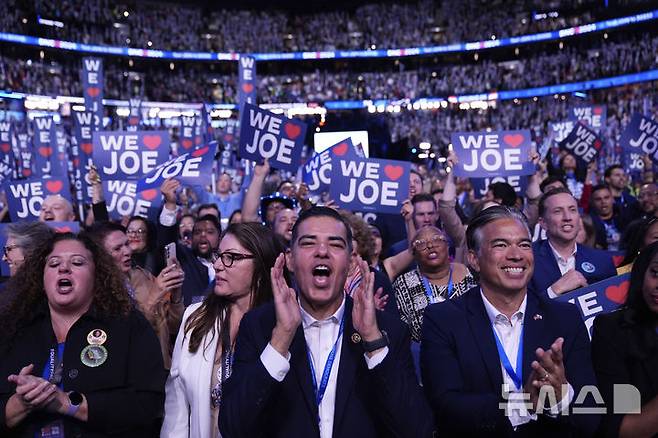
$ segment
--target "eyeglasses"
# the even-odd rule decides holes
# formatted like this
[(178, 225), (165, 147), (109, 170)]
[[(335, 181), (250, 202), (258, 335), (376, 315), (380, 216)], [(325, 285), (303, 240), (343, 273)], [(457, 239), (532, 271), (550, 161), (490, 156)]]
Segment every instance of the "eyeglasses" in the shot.
[(143, 229), (139, 228), (141, 229), (131, 230), (127, 230), (126, 233), (128, 235), (141, 235), (139, 236), (146, 234), (147, 230), (145, 229)]
[(8, 257), (10, 252), (14, 249), (19, 247), (19, 245), (15, 244), (11, 245), (5, 245), (3, 248), (3, 253), (5, 257)]
[(428, 249), (431, 245), (432, 247), (437, 246), (440, 244), (446, 244), (447, 246), (448, 240), (443, 236), (439, 235), (435, 235), (427, 240), (415, 240), (413, 243), (413, 248), (419, 251), (424, 251)]
[(224, 267), (229, 268), (233, 265), (234, 261), (239, 260), (250, 259), (254, 259), (255, 257), (254, 255), (237, 253), (229, 252), (225, 252), (221, 253), (215, 253), (213, 257), (213, 262), (220, 259)]

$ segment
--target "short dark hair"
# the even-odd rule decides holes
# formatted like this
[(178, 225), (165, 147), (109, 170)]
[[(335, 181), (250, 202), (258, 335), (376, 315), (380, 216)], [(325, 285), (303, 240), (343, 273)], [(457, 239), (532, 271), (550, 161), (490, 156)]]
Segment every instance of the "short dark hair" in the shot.
[(602, 190), (604, 190), (604, 189), (609, 191), (612, 193), (610, 189), (609, 185), (605, 184), (598, 184), (593, 187), (591, 191), (591, 195), (593, 196), (595, 192)]
[(494, 199), (500, 199), (502, 205), (509, 207), (513, 207), (516, 203), (517, 196), (516, 192), (513, 187), (509, 184), (505, 182), (496, 182), (489, 185), (487, 189), (492, 191)]
[(549, 198), (556, 195), (561, 194), (567, 194), (573, 197), (573, 195), (569, 189), (565, 187), (560, 187), (549, 190), (541, 196), (538, 205), (538, 215), (542, 218), (544, 214), (546, 209), (546, 203)]
[(211, 214), (206, 214), (196, 219), (194, 226), (195, 227), (200, 222), (204, 221), (208, 221), (212, 223), (220, 233), (221, 231), (221, 226), (218, 218), (215, 216)]
[(301, 224), (307, 220), (316, 217), (328, 217), (342, 223), (346, 230), (347, 243), (350, 253), (353, 248), (352, 240), (353, 238), (350, 225), (337, 211), (331, 208), (323, 206), (315, 206), (301, 212), (292, 229), (291, 247), (293, 247), (298, 237), (298, 231)]
[(422, 176), (418, 171), (414, 169), (410, 169), (410, 174), (415, 174), (420, 178), (421, 182), (423, 181), (423, 177)]
[(624, 168), (619, 164), (614, 164), (608, 167), (607, 167), (604, 173), (604, 178), (609, 178), (614, 170), (617, 169), (621, 169), (623, 172)]
[(558, 175), (551, 175), (546, 178), (540, 183), (540, 189), (542, 193), (544, 193), (547, 186), (553, 184), (557, 182), (561, 183), (563, 187), (567, 187), (566, 183), (563, 177)]
[[(414, 205), (421, 202), (429, 202), (436, 203), (435, 199), (431, 194), (427, 193), (419, 193), (414, 195), (411, 199), (411, 204)], [(436, 210), (436, 205), (435, 208)]]
[(484, 226), (494, 221), (502, 219), (513, 219), (518, 221), (524, 225), (530, 237), (530, 231), (527, 219), (523, 213), (514, 208), (502, 205), (496, 205), (483, 210), (470, 221), (466, 231), (467, 248), (475, 252), (479, 251), (481, 240), (481, 231)]
[(97, 222), (95, 223), (87, 229), (87, 235), (95, 241), (99, 246), (104, 247), (103, 243), (106, 237), (113, 232), (118, 231), (126, 234), (126, 228), (120, 224), (113, 222), (107, 221), (102, 222)]
[(213, 209), (217, 211), (218, 217), (220, 220), (221, 218), (221, 213), (218, 207), (215, 203), (205, 203), (207, 204), (203, 204), (199, 205), (197, 209), (197, 213), (205, 209)]

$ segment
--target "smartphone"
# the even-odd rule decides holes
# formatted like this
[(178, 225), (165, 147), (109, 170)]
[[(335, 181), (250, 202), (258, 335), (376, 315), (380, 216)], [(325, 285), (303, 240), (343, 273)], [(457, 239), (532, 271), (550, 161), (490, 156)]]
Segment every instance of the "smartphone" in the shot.
[(176, 248), (176, 244), (174, 242), (167, 244), (165, 247), (165, 257), (167, 266), (174, 265), (172, 264), (177, 264)]

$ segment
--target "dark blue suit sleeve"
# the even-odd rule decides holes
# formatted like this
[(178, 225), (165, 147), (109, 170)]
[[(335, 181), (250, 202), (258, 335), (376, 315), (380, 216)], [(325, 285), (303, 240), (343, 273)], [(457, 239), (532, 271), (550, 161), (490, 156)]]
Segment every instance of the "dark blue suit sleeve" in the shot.
[(498, 406), (504, 399), (494, 393), (470, 393), (465, 391), (465, 384), (460, 367), (460, 363), (457, 351), (457, 341), (450, 328), (450, 321), (442, 315), (441, 308), (445, 307), (445, 303), (429, 307), (425, 313), (421, 338), (421, 370), (424, 388), (436, 421), (438, 433), (452, 436), (458, 434), (474, 435), (495, 434), (504, 434), (511, 429), (510, 422), (503, 416), (504, 411)]
[(266, 408), (272, 398), (281, 384), (270, 375), (260, 360), (260, 356), (266, 344), (259, 343), (255, 330), (257, 320), (248, 314), (242, 320), (237, 338), (233, 369), (233, 373), (225, 384), (222, 397), (222, 405), (220, 410), (219, 423), (220, 432), (224, 438), (234, 438), (238, 437), (251, 438), (263, 436), (264, 431), (262, 426), (265, 422)]

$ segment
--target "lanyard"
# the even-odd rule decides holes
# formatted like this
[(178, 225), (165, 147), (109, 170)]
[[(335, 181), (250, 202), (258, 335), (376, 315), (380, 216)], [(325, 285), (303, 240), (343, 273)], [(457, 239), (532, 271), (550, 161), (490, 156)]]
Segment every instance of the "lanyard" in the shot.
[(65, 343), (63, 342), (57, 344), (57, 349), (51, 348), (49, 352), (49, 359), (42, 374), (42, 378), (56, 384), (61, 388), (62, 372)]
[(516, 363), (516, 370), (513, 368), (495, 329), (494, 325), (492, 323), (492, 328), (495, 339), (499, 357), (503, 365), (505, 370), (514, 383), (517, 389), (520, 390), (522, 386), (522, 371), (523, 349), (523, 341), (524, 327), (522, 324)]
[(319, 387), (318, 386), (317, 379), (310, 350), (307, 345), (307, 353), (312, 379), (313, 387), (316, 398), (317, 405), (320, 406), (326, 390), (337, 350), (339, 341), (342, 337), (344, 325), (345, 315), (343, 314), (339, 328), (339, 332), (334, 344), (325, 364)]
[[(424, 287), (426, 295), (430, 304), (434, 303), (434, 298), (430, 284), (426, 276), (420, 274)], [(453, 289), (454, 289), (452, 277), (453, 270), (452, 269), (452, 265), (450, 265), (449, 277), (448, 281), (447, 290), (447, 298), (450, 299), (453, 294)]]

